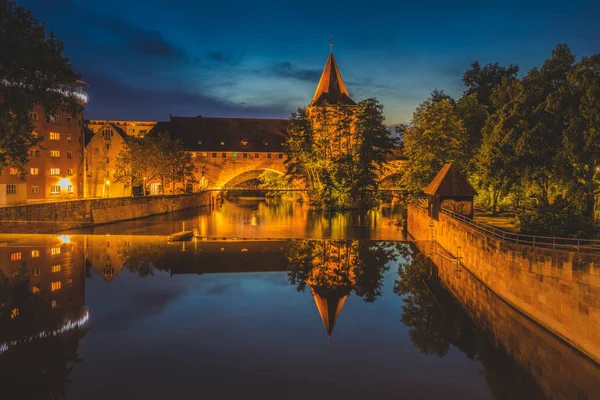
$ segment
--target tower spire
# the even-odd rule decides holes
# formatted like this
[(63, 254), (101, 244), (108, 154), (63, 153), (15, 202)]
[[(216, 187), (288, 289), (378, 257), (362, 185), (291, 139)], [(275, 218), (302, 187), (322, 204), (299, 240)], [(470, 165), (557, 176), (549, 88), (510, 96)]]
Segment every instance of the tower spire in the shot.
[(332, 105), (357, 105), (350, 97), (345, 84), (343, 80), (332, 51), (333, 42), (330, 42), (330, 53), (311, 103), (311, 106), (327, 104)]

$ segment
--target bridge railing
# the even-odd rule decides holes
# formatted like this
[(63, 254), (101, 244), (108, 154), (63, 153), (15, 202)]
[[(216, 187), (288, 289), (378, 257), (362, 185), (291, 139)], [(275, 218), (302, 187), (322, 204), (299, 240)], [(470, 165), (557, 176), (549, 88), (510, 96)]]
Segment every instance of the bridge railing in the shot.
[(478, 223), (467, 217), (449, 210), (442, 209), (440, 212), (452, 218), (460, 221), (477, 231), (489, 236), (499, 239), (503, 241), (527, 246), (544, 248), (573, 250), (578, 251), (587, 251), (600, 252), (600, 240), (572, 238), (557, 237), (545, 236), (529, 235), (510, 232), (503, 230), (484, 224)]

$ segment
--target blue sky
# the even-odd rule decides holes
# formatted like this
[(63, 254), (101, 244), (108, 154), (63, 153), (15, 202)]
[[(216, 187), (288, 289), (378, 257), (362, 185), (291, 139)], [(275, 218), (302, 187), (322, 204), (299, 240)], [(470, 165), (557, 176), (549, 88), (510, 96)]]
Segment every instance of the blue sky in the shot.
[(353, 100), (376, 97), (384, 104), (388, 124), (408, 122), (415, 107), (437, 88), (457, 97), (462, 92), (461, 75), (472, 61), (517, 63), (523, 73), (543, 62), (558, 43), (567, 43), (578, 57), (600, 53), (600, 2), (596, 0), (548, 1), (507, 0), (502, 2), (458, 1), (401, 2), (391, 1), (332, 2), (307, 0), (303, 2), (230, 0), (213, 2), (178, 0), (25, 0), (20, 2), (48, 25), (65, 44), (65, 55), (69, 57), (75, 70), (89, 83), (90, 102), (86, 109), (86, 118), (166, 120), (170, 113), (181, 116), (286, 117), (297, 108), (310, 102), (329, 51), (329, 37), (333, 33), (334, 53)]

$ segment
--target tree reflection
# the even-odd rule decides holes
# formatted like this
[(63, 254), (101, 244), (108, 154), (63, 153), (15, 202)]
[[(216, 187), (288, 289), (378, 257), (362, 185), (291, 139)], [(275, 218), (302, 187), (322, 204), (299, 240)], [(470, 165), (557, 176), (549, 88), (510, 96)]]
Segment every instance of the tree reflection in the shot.
[(60, 334), (40, 336), (41, 332), (50, 332), (60, 327), (72, 317), (59, 309), (52, 309), (51, 305), (40, 296), (31, 290), (29, 275), (24, 265), (13, 277), (7, 277), (0, 270), (0, 384), (4, 393), (11, 394), (9, 398), (59, 399), (66, 397), (66, 387), (70, 380), (69, 376), (75, 364), (81, 360), (78, 355), (79, 340), (86, 334), (87, 330), (77, 328)]
[(167, 247), (156, 243), (150, 243), (132, 244), (126, 242), (118, 244), (117, 252), (125, 267), (130, 272), (135, 273), (142, 277), (154, 276), (155, 270), (164, 271), (169, 269), (169, 262), (165, 258)]
[(406, 262), (399, 265), (398, 273), (399, 279), (395, 281), (394, 292), (401, 296), (403, 301), (401, 321), (409, 328), (409, 336), (412, 344), (424, 354), (444, 357), (452, 345), (468, 357), (481, 363), (481, 371), (495, 399), (544, 399), (542, 392), (532, 381), (531, 376), (516, 364), (507, 353), (494, 345), (488, 338), (484, 330), (476, 327), (455, 298), (446, 290), (437, 274), (437, 266), (425, 255), (413, 248), (405, 258)]

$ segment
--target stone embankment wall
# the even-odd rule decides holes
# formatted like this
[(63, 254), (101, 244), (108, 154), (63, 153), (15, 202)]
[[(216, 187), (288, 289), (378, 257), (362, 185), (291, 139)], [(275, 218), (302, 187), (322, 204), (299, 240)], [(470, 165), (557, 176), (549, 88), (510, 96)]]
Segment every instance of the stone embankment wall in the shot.
[(504, 350), (512, 360), (532, 377), (548, 399), (593, 399), (600, 391), (600, 366), (588, 358), (583, 356), (576, 350), (504, 301), (480, 281), (464, 267), (449, 260), (450, 255), (433, 245), (431, 254), (427, 252), (428, 246), (421, 242), (416, 245), (431, 258), (436, 266), (437, 275), (446, 288), (457, 300), (478, 328), (488, 334), (494, 344)]
[(0, 233), (48, 233), (73, 228), (83, 227), (135, 219), (209, 205), (211, 201), (211, 195), (205, 192), (191, 194), (164, 196), (151, 196), (96, 199), (66, 201), (50, 203), (41, 203), (12, 207), (0, 208)]
[(454, 257), (460, 257), (461, 264), (478, 279), (502, 299), (600, 364), (600, 254), (529, 247), (507, 242), (484, 235), (465, 224), (441, 213), (438, 221), (431, 219), (424, 208), (410, 204), (408, 212), (408, 233), (416, 240), (434, 241)]

